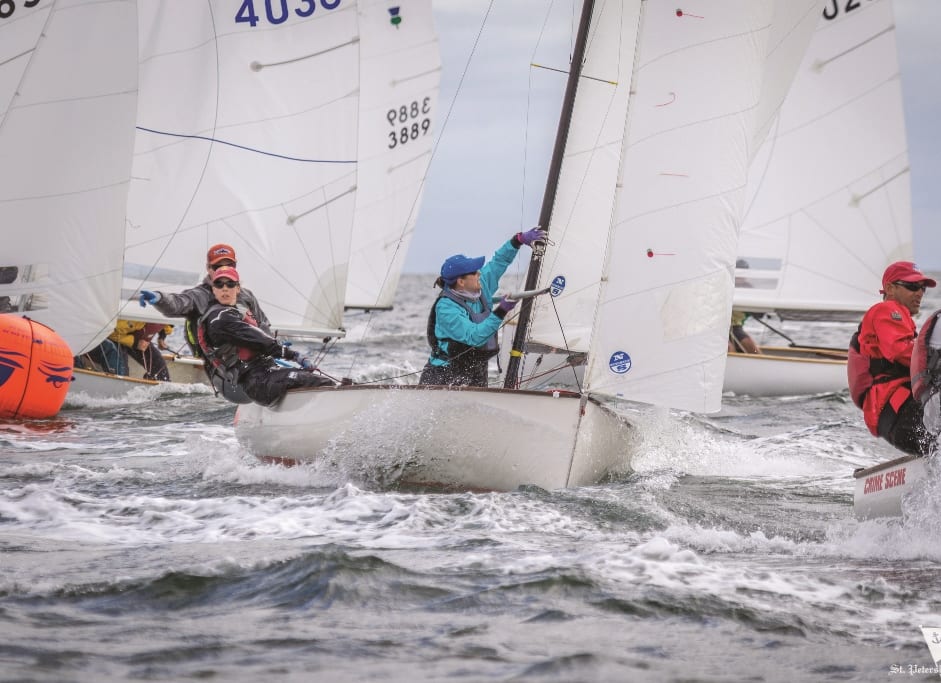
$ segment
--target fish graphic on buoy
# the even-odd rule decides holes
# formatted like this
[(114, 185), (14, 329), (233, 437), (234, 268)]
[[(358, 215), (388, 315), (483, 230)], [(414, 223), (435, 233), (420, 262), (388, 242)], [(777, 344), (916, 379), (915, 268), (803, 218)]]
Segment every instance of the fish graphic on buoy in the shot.
[(31, 419), (51, 417), (58, 413), (65, 400), (73, 375), (73, 355), (67, 343), (49, 327), (28, 318), (10, 314), (0, 314), (0, 419)]

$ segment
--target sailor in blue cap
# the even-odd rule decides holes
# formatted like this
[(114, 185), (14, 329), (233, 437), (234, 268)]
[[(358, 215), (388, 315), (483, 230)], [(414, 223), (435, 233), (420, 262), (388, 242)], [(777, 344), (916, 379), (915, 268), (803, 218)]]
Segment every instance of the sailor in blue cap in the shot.
[(505, 297), (492, 309), (491, 301), (500, 279), (515, 258), (520, 247), (546, 240), (546, 232), (538, 227), (527, 231), (518, 233), (500, 247), (488, 263), (483, 256), (470, 258), (460, 253), (450, 257), (443, 262), (436, 284), (443, 288), (430, 312), (427, 328), (427, 337), (432, 353), (421, 375), (420, 384), (487, 386), (489, 361), (499, 350), (496, 334), (507, 314), (517, 303)]

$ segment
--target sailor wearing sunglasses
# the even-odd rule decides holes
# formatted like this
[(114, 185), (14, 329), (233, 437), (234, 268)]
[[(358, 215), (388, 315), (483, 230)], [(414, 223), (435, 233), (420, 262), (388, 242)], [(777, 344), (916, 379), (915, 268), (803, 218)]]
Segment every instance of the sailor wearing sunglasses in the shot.
[(936, 281), (924, 275), (914, 262), (900, 261), (888, 266), (883, 275), (881, 292), (884, 299), (868, 310), (851, 342), (849, 354), (848, 374), (851, 396), (863, 412), (865, 423), (873, 435), (884, 439), (901, 451), (914, 455), (925, 455), (930, 449), (935, 438), (923, 426), (923, 406), (912, 396), (911, 365), (917, 332), (913, 316), (918, 314), (926, 288), (936, 286)]
[[(277, 404), (290, 388), (332, 386), (333, 382), (319, 374), (311, 362), (261, 329), (249, 308), (239, 304), (240, 282), (239, 274), (234, 267), (222, 267), (215, 270), (210, 281), (215, 300), (198, 322), (197, 331), (200, 348), (207, 360), (213, 385), (225, 398), (234, 402), (249, 402), (238, 397), (243, 392), (252, 401), (268, 407)], [(279, 361), (288, 361), (287, 367)]]

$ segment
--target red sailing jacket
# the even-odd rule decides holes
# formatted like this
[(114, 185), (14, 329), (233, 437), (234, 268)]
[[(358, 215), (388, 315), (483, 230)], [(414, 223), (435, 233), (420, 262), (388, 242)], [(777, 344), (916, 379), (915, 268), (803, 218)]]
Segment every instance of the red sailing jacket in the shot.
[[(871, 307), (864, 316), (860, 326), (859, 341), (861, 355), (869, 359), (871, 365), (878, 365), (880, 360), (893, 364), (898, 368), (910, 368), (915, 339), (917, 334), (914, 321), (907, 308), (894, 301), (883, 301)], [(871, 433), (876, 436), (879, 417), (887, 403), (897, 411), (911, 394), (911, 383), (910, 374), (893, 371), (889, 369), (874, 376), (874, 382), (865, 396), (863, 407), (864, 419)]]

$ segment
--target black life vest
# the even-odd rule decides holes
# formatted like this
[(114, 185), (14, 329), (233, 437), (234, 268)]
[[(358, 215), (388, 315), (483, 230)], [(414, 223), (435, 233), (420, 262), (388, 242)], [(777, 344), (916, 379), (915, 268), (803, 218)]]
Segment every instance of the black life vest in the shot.
[[(432, 352), (433, 357), (447, 361), (451, 366), (456, 362), (465, 367), (487, 361), (499, 352), (499, 345), (496, 334), (490, 336), (482, 347), (474, 347), (449, 338), (438, 339), (435, 334), (437, 305), (441, 298), (445, 297), (462, 306), (467, 312), (472, 322), (477, 323), (481, 322), (491, 315), (491, 305), (487, 297), (482, 296), (480, 300), (483, 306), (483, 311), (477, 312), (471, 307), (468, 301), (449, 288), (444, 288), (431, 308), (426, 329), (426, 337)], [(440, 342), (447, 342), (447, 351), (441, 348)]]
[[(208, 323), (224, 309), (231, 307), (220, 304), (212, 305), (200, 319), (196, 325), (198, 344), (205, 361), (205, 366), (213, 387), (215, 391), (231, 402), (243, 404), (253, 402), (238, 384), (239, 377), (249, 362), (257, 355), (252, 351), (228, 342), (214, 348), (208, 341)], [(246, 307), (238, 305), (234, 307), (243, 315), (242, 320), (258, 328), (257, 322)]]
[(872, 358), (863, 354), (859, 342), (859, 336), (861, 329), (861, 322), (856, 331), (852, 336), (848, 348), (847, 377), (852, 400), (862, 410), (868, 390), (874, 385), (902, 377), (909, 377), (910, 373), (909, 368), (900, 363), (877, 358)]
[(919, 334), (916, 338), (913, 351), (911, 368), (912, 386), (912, 392), (916, 400), (924, 404), (936, 393), (941, 389), (941, 348), (931, 343), (938, 319), (941, 315), (941, 309), (932, 314), (923, 325)]

